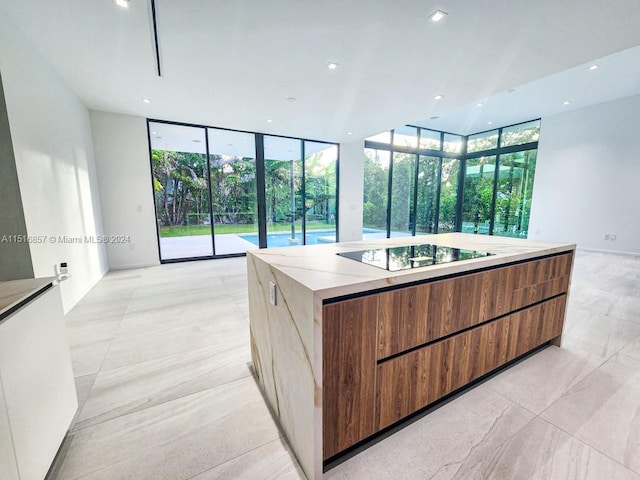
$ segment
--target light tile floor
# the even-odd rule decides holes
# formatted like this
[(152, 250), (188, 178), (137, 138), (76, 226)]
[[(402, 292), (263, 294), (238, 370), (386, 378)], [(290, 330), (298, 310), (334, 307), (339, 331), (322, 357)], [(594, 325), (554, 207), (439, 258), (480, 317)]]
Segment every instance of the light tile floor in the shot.
[[(175, 264), (110, 273), (66, 316), (80, 406), (76, 419), (48, 479), (171, 479), (297, 479), (304, 478), (268, 410), (250, 372), (245, 262), (243, 258)], [(579, 251), (576, 259), (562, 348), (549, 347), (504, 371), (324, 474), (325, 479), (630, 479), (640, 480), (640, 258)]]

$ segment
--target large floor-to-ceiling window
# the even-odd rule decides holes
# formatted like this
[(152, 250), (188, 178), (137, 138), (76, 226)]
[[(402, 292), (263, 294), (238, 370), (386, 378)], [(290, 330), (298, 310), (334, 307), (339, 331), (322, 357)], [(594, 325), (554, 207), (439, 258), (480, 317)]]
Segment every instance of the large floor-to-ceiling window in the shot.
[(463, 141), (462, 136), (410, 126), (406, 126), (367, 139), (365, 143), (363, 221), (365, 238), (406, 236), (424, 233), (455, 231), (456, 220), (460, 157)]
[(365, 142), (363, 220), (365, 237), (389, 237), (431, 233), (462, 232), (522, 237), (527, 236), (540, 122), (537, 120), (466, 136), (411, 126), (405, 126), (370, 137)]
[(338, 145), (332, 143), (152, 120), (148, 120), (151, 163), (161, 261), (241, 255), (250, 249), (337, 241), (338, 193), (337, 189)]

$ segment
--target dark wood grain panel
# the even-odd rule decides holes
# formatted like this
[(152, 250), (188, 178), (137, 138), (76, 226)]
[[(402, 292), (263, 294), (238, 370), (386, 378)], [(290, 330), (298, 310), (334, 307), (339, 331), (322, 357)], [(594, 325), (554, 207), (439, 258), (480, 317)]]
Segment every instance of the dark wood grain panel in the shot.
[(429, 301), (432, 284), (427, 283), (422, 285), (404, 288), (389, 292), (379, 294), (378, 329), (378, 358), (382, 358), (407, 349), (414, 345), (418, 345), (427, 341), (428, 337), (427, 327), (428, 323)]
[(376, 428), (381, 429), (424, 407), (489, 372), (561, 334), (564, 317), (566, 294), (556, 298), (433, 344), (380, 364), (377, 373), (377, 398), (378, 406)]
[(347, 448), (375, 432), (375, 403), (376, 345), (378, 300), (377, 294), (323, 306), (323, 458), (326, 459)]
[(379, 315), (378, 358), (381, 359), (465, 328), (478, 322), (485, 307), (483, 302), (484, 274), (472, 274), (461, 277), (434, 282), (387, 292), (380, 294)]
[(573, 257), (573, 253), (568, 253), (562, 255), (526, 263), (519, 266), (516, 284), (512, 297), (511, 308), (516, 309), (529, 305), (568, 291)]
[(568, 291), (572, 259), (572, 253), (499, 268), (492, 270), (400, 289), (380, 294), (378, 322), (379, 333), (377, 358), (382, 359), (486, 321), (509, 313)]

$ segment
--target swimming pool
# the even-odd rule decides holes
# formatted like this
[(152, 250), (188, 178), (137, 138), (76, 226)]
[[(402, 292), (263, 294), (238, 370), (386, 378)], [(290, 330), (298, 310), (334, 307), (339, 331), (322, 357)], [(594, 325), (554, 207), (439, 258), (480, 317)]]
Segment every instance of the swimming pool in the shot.
[[(267, 236), (267, 245), (269, 248), (276, 247), (281, 247), (302, 244), (302, 232), (296, 231), (296, 242), (291, 242), (291, 233), (287, 232), (269, 233)], [(306, 244), (312, 244), (331, 243), (335, 242), (335, 230), (331, 229), (332, 230), (308, 230), (306, 233)], [(238, 236), (256, 245), (259, 245), (259, 239), (257, 234), (243, 234)], [(380, 232), (378, 230), (370, 229), (363, 229), (363, 234)]]

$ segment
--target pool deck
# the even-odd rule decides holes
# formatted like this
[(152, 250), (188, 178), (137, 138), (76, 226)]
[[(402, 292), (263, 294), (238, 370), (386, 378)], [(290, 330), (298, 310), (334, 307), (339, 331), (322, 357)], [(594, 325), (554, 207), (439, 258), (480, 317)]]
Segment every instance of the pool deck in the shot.
[[(160, 238), (161, 258), (164, 260), (212, 256), (213, 252), (211, 236), (207, 235), (195, 235), (193, 236), (167, 237)], [(216, 251), (216, 255), (240, 254), (244, 253), (248, 250), (257, 249), (258, 246), (248, 241), (238, 234), (219, 234), (215, 236)], [(367, 239), (386, 238), (385, 232), (381, 231), (373, 233), (363, 233), (363, 239)], [(331, 235), (318, 237), (318, 243), (331, 243), (335, 242), (335, 236)], [(393, 231), (391, 237), (402, 236), (407, 236)]]
[[(196, 236), (168, 237), (160, 238), (161, 257), (163, 260), (207, 256), (213, 255), (212, 237), (208, 235), (198, 235)], [(216, 254), (220, 255), (244, 253), (248, 250), (257, 249), (258, 246), (244, 239), (240, 236), (235, 234), (221, 234), (215, 236), (216, 250)]]

